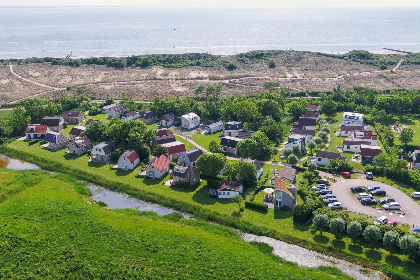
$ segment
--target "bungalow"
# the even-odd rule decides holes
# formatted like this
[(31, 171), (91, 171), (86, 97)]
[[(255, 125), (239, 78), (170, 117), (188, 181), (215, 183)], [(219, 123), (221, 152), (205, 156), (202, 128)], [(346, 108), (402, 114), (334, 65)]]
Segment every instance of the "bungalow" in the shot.
[(298, 145), (300, 149), (302, 152), (306, 152), (307, 137), (306, 135), (294, 134), (293, 134), (288, 137), (288, 141), (285, 146), (285, 148), (289, 148), (291, 149), (294, 147), (292, 146)]
[(104, 114), (109, 113), (110, 109), (114, 107), (115, 106), (117, 106), (117, 104), (111, 104), (109, 105), (104, 106), (101, 108), (101, 112)]
[(63, 130), (64, 128), (64, 121), (63, 117), (46, 117), (42, 119), (41, 124), (41, 125), (45, 125), (49, 126), (50, 130), (55, 132), (59, 132)]
[(175, 122), (176, 116), (174, 113), (168, 113), (161, 117), (158, 123), (161, 126), (165, 127), (169, 127), (173, 126)]
[(316, 128), (316, 119), (313, 118), (299, 117), (298, 122), (294, 127), (296, 128), (310, 130), (315, 130)]
[(296, 203), (297, 205), (297, 187), (291, 184), (288, 180), (278, 177), (276, 178), (275, 179), (275, 208), (280, 209), (292, 209), (292, 208)]
[(212, 134), (217, 131), (225, 129), (224, 128), (224, 123), (220, 121), (219, 121), (206, 126), (205, 129), (205, 134)]
[(76, 126), (72, 128), (69, 133), (70, 139), (75, 139), (75, 138), (80, 136), (80, 134), (86, 130), (86, 127), (82, 126)]
[(294, 128), (290, 131), (294, 134), (303, 135), (307, 136), (306, 137), (307, 142), (311, 142), (315, 140), (314, 139), (316, 131), (314, 130), (302, 129), (298, 128)]
[(312, 118), (318, 120), (320, 116), (320, 112), (318, 111), (305, 111), (304, 116), (302, 117), (307, 118)]
[(48, 125), (34, 124), (28, 124), (25, 131), (26, 139), (42, 139), (44, 138), (46, 133), (51, 131)]
[(63, 118), (66, 123), (67, 121), (67, 124), (79, 124), (83, 122), (83, 113), (79, 111), (64, 111), (62, 115)]
[(176, 139), (172, 132), (168, 129), (158, 129), (156, 135), (156, 136), (153, 141), (153, 144), (156, 145), (160, 145), (176, 141)]
[(127, 150), (121, 155), (118, 161), (118, 168), (121, 170), (127, 171), (135, 169), (135, 167), (139, 164), (140, 160), (140, 158), (136, 150)]
[(87, 151), (92, 148), (90, 139), (86, 136), (84, 136), (80, 138), (77, 138), (73, 141), (69, 143), (67, 153), (72, 154), (81, 155), (87, 152)]
[(293, 168), (289, 166), (285, 166), (278, 172), (273, 174), (272, 179), (271, 177), (270, 183), (271, 185), (275, 185), (275, 178), (282, 178), (288, 181), (293, 184), (296, 178), (296, 169)]
[(200, 117), (196, 114), (191, 112), (191, 113), (186, 114), (181, 116), (181, 127), (184, 129), (193, 129), (199, 126), (200, 126)]
[(144, 112), (140, 114), (140, 120), (147, 124), (151, 124), (156, 122), (157, 120), (157, 114), (153, 111), (149, 111), (151, 110)]
[(47, 148), (57, 150), (66, 147), (70, 140), (68, 137), (60, 133), (56, 132), (49, 132), (45, 135), (44, 139), (48, 144)]
[(356, 140), (343, 140), (343, 145), (342, 150), (343, 152), (360, 153), (360, 145), (368, 145), (372, 144), (368, 141)]
[(173, 178), (173, 184), (177, 184), (175, 183), (180, 182), (188, 181), (190, 186), (192, 186), (199, 182), (200, 182), (200, 174), (196, 167), (187, 166), (178, 164), (174, 167)]
[(339, 153), (330, 151), (317, 151), (316, 156), (315, 163), (320, 166), (325, 166), (329, 164), (332, 159), (336, 159), (345, 160)]
[(355, 140), (368, 141), (372, 144), (369, 145), (376, 146), (377, 144), (377, 135), (372, 135), (372, 131), (363, 130), (359, 131), (354, 131), (352, 135), (351, 135), (348, 137)]
[(343, 137), (347, 137), (351, 135), (355, 131), (359, 131), (363, 130), (363, 126), (354, 126), (340, 125), (339, 128), (339, 136)]
[(382, 152), (382, 148), (379, 146), (363, 145), (363, 143), (360, 147), (360, 149), (361, 161), (364, 162), (371, 164), (373, 163), (373, 159)]
[(232, 198), (236, 195), (241, 195), (243, 192), (243, 183), (238, 181), (223, 181), (218, 184), (217, 194), (218, 192), (218, 198)]
[(112, 142), (105, 141), (98, 144), (92, 148), (91, 155), (91, 161), (99, 162), (104, 163), (108, 163), (111, 161), (112, 153), (114, 152), (115, 148), (115, 144)]
[(345, 126), (363, 126), (363, 118), (364, 114), (355, 113), (349, 112), (344, 112), (342, 118), (342, 125)]
[(223, 150), (230, 154), (237, 155), (239, 154), (239, 151), (236, 146), (238, 145), (236, 144), (245, 139), (243, 139), (235, 137), (227, 136), (225, 136), (221, 138), (221, 142), (220, 144)]
[(168, 150), (169, 158), (171, 161), (179, 158), (180, 154), (181, 153), (186, 151), (184, 143), (178, 141), (167, 143), (160, 145), (167, 148)]
[(307, 111), (316, 111), (320, 112), (321, 106), (319, 105), (307, 105)]
[(109, 111), (108, 112), (108, 118), (118, 117), (122, 115), (123, 115), (125, 108), (123, 105), (116, 105), (112, 107), (111, 107)]
[(420, 144), (413, 153), (413, 168), (418, 170), (419, 168), (420, 170)]
[(140, 117), (140, 113), (136, 111), (133, 111), (126, 113), (122, 115), (121, 119), (124, 121), (131, 121), (139, 118)]
[(263, 168), (261, 164), (258, 160), (254, 159), (246, 159), (245, 161), (249, 163), (251, 163), (255, 166), (257, 173), (257, 179), (259, 180), (261, 176), (263, 173)]
[(178, 160), (178, 164), (182, 165), (195, 167), (195, 164), (197, 160), (203, 153), (203, 151), (199, 149), (196, 148), (196, 149), (189, 150), (185, 152), (180, 153), (179, 159)]
[(226, 136), (237, 137), (239, 132), (245, 131), (244, 130), (243, 125), (241, 122), (233, 121), (231, 122), (227, 122), (223, 130), (223, 136)]
[(171, 161), (164, 155), (162, 155), (158, 158), (155, 157), (150, 159), (150, 163), (146, 169), (146, 177), (149, 177), (155, 179), (159, 179), (163, 177), (169, 170), (170, 165)]

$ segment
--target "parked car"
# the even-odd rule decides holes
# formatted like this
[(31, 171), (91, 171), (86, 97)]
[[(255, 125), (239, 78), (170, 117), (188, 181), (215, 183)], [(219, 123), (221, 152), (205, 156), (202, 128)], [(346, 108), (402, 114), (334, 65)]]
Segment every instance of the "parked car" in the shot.
[(354, 194), (355, 193), (366, 192), (366, 188), (362, 187), (358, 186), (360, 187), (352, 187), (351, 190)]
[(387, 225), (390, 226), (394, 227), (397, 226), (397, 222), (393, 220), (390, 220)]
[(420, 234), (420, 225), (419, 225), (417, 226), (413, 229), (413, 232), (416, 234)]
[(343, 171), (341, 174), (346, 178), (351, 178), (351, 176), (350, 172), (346, 171)]
[(371, 172), (366, 172), (366, 179), (374, 180), (373, 179), (373, 173)]
[(380, 217), (374, 221), (374, 224), (378, 224), (376, 225), (382, 224), (386, 224), (388, 222), (388, 218), (386, 216), (382, 216)]
[(326, 194), (321, 196), (324, 198), (336, 198), (336, 196), (332, 194)]
[(397, 202), (390, 202), (388, 203), (383, 206), (384, 210), (400, 210), (400, 204)]
[(371, 195), (367, 193), (361, 193), (358, 195), (358, 199), (360, 200), (364, 198), (368, 198), (372, 199), (373, 198), (372, 195)]
[(413, 192), (412, 195), (413, 198), (416, 199), (420, 199), (420, 192)]
[(322, 195), (330, 194), (333, 192), (330, 190), (326, 189), (323, 189), (316, 191), (317, 194)]
[(376, 205), (377, 203), (376, 199), (370, 198), (363, 198), (359, 201), (361, 201), (361, 204), (366, 205)]
[(386, 195), (386, 191), (381, 189), (378, 189), (371, 192), (371, 194), (375, 196), (384, 195)]
[[(328, 207), (331, 209), (342, 209), (342, 203), (341, 203), (337, 201), (338, 202), (333, 202), (328, 204)], [(420, 225), (419, 227), (419, 233), (420, 231)]]
[(371, 186), (367, 188), (367, 191), (370, 193), (375, 190), (380, 189), (380, 186)]
[(338, 202), (338, 199), (334, 196), (330, 197), (326, 197), (324, 200), (324, 203), (329, 204), (329, 203)]
[(324, 184), (319, 184), (316, 186), (314, 186), (310, 189), (315, 190), (327, 189), (327, 186)]
[(395, 199), (390, 197), (387, 197), (379, 199), (379, 203), (381, 204), (385, 204), (391, 202), (395, 202)]
[(330, 185), (330, 182), (326, 179), (319, 179), (315, 181), (317, 182), (315, 183), (319, 184)]

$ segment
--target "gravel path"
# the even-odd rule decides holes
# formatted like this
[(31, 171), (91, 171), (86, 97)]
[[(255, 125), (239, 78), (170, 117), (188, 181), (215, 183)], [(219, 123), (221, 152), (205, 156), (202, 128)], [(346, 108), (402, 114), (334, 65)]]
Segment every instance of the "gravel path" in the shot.
[[(413, 224), (418, 225), (420, 224), (420, 206), (402, 191), (396, 188), (383, 183), (364, 179), (345, 179), (339, 178), (337, 182), (333, 183), (331, 187), (332, 192), (343, 205), (345, 207), (352, 211), (376, 217), (385, 215), (390, 219), (394, 220), (400, 223), (408, 224), (411, 228)], [(358, 200), (358, 199), (351, 194), (350, 188), (356, 186), (361, 186), (368, 187), (369, 186), (378, 185), (387, 192), (387, 196), (395, 198), (395, 200), (401, 204), (401, 212), (405, 213), (405, 216), (395, 211), (388, 211), (370, 206), (363, 206)]]
[(329, 266), (333, 266), (339, 269), (344, 273), (358, 280), (376, 280), (387, 279), (381, 272), (368, 269), (362, 266), (358, 265), (339, 259), (321, 254), (296, 245), (289, 244), (275, 239), (263, 236), (258, 236), (250, 234), (243, 234), (242, 237), (247, 242), (262, 242), (268, 244), (274, 249), (273, 253), (287, 261), (296, 262), (299, 266), (308, 267)]

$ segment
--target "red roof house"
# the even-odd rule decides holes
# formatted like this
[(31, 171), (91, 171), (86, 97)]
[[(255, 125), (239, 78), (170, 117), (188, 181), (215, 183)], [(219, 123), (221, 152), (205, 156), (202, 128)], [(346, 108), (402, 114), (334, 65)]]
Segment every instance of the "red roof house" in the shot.
[(146, 169), (146, 176), (152, 178), (157, 179), (162, 178), (168, 171), (169, 173), (169, 167), (171, 162), (168, 157), (164, 156), (166, 155), (162, 155), (158, 158), (152, 158), (149, 165)]
[(178, 141), (167, 143), (160, 145), (167, 148), (168, 149), (169, 159), (172, 160), (176, 159), (178, 158), (180, 153), (186, 151), (184, 143)]
[(233, 196), (242, 194), (243, 190), (243, 183), (239, 181), (223, 181), (218, 184), (218, 188), (217, 190), (218, 194), (218, 198), (233, 198)]
[(48, 125), (34, 124), (28, 124), (26, 128), (25, 133), (26, 139), (39, 139), (44, 137), (46, 133), (51, 131)]

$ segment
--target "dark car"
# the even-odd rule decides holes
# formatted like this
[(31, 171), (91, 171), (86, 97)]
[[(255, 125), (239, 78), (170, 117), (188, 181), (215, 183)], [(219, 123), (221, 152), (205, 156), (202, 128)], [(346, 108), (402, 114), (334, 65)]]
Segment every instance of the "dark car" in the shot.
[(367, 190), (369, 193), (375, 190), (381, 189), (380, 188), (380, 186), (371, 186), (367, 188)]
[(368, 198), (364, 198), (360, 200), (363, 205), (376, 205), (377, 203), (378, 202), (374, 199)]
[(385, 204), (391, 202), (395, 202), (395, 199), (390, 197), (384, 197), (386, 198), (381, 198), (379, 201), (380, 204)]
[(373, 191), (370, 193), (373, 195), (379, 196), (377, 195), (386, 195), (386, 191), (381, 189), (378, 189)]
[(326, 179), (320, 179), (316, 180), (317, 185), (318, 184), (321, 184), (330, 185), (330, 182)]
[(352, 187), (351, 190), (354, 194), (355, 193), (366, 192), (366, 189), (364, 187), (360, 187), (360, 186), (358, 187)]
[(324, 189), (316, 191), (317, 194), (322, 195), (331, 194), (332, 192), (332, 191), (327, 189)]

